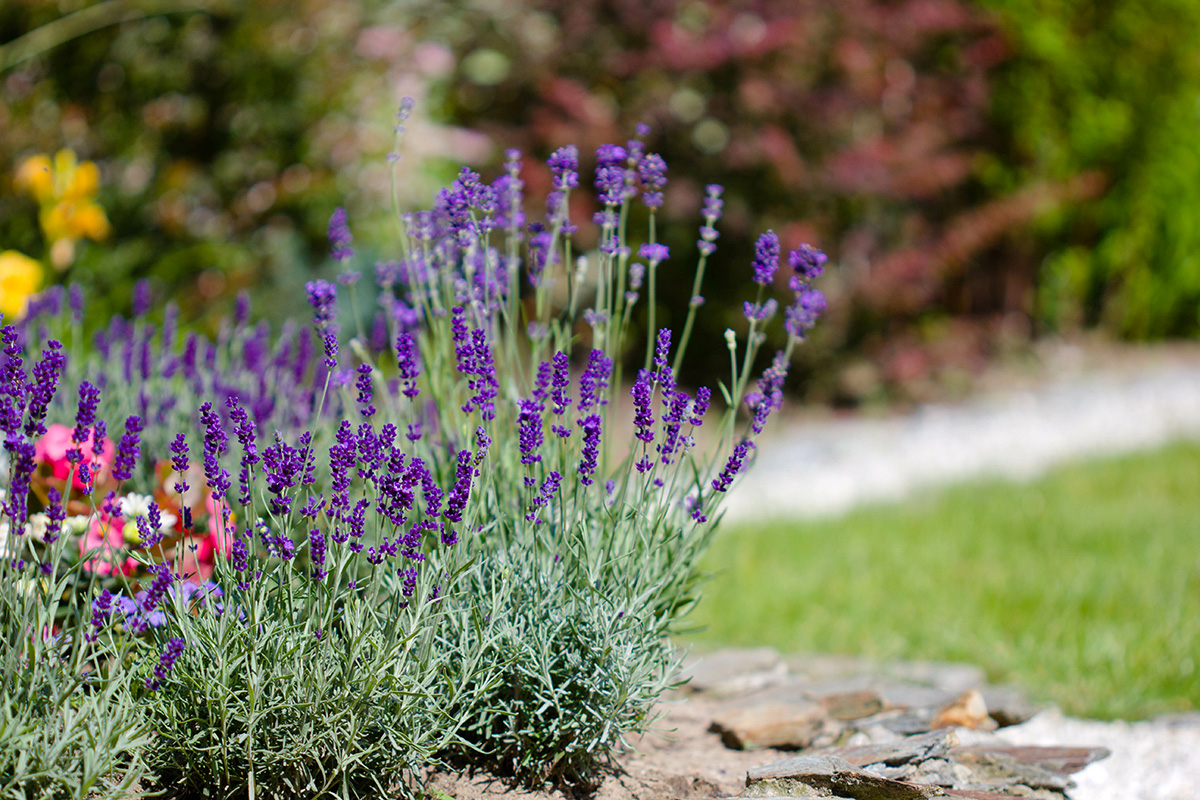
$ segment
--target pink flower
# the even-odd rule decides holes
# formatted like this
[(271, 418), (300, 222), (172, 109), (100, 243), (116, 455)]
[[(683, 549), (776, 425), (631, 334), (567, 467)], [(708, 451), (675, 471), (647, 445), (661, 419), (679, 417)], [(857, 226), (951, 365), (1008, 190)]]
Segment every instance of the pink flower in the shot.
[[(71, 439), (73, 431), (71, 427), (60, 424), (53, 424), (48, 427), (48, 432), (35, 443), (35, 463), (49, 465), (54, 478), (65, 481), (70, 473), (72, 464), (67, 459), (67, 452), (75, 446)], [(106, 438), (104, 442), (104, 453), (98, 460), (95, 456), (90, 438), (79, 447), (86, 461), (93, 464), (93, 484), (103, 482), (107, 477), (111, 468), (115, 452), (113, 442)], [(89, 487), (82, 484), (77, 469), (73, 481), (73, 487), (81, 491), (87, 491)]]
[[(84, 569), (106, 576), (112, 575), (117, 569), (117, 563), (125, 546), (125, 542), (120, 518), (114, 519), (103, 519), (98, 516), (93, 516), (88, 532), (79, 539), (80, 556), (99, 555), (84, 562)], [(131, 575), (137, 571), (138, 562), (131, 557), (126, 557), (120, 567), (122, 574)]]

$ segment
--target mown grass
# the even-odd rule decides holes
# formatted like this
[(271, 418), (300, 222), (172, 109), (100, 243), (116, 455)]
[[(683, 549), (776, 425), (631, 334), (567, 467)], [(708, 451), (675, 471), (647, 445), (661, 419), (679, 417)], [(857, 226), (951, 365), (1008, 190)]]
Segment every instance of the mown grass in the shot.
[(904, 503), (862, 509), (840, 519), (726, 527), (706, 562), (717, 573), (692, 620), (707, 627), (689, 639), (699, 644), (772, 645), (784, 651), (842, 652), (875, 658), (960, 660), (983, 665), (993, 681), (1021, 684), (1036, 700), (1057, 702), (1067, 713), (1102, 718), (1141, 718), (1155, 713), (1200, 709), (1200, 444), (1178, 444), (1154, 452), (1062, 468), (1033, 483), (982, 482), (935, 492)]

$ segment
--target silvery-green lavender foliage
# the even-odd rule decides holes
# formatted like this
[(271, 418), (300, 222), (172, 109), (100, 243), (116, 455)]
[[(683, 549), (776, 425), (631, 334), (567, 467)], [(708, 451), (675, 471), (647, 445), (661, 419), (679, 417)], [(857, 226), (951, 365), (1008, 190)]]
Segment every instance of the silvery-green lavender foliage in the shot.
[[(231, 796), (355, 796), (387, 788), (411, 789), (421, 767), (439, 760), (485, 765), (531, 782), (587, 783), (622, 744), (622, 735), (650, 724), (652, 702), (669, 683), (676, 662), (667, 637), (695, 601), (700, 567), (727, 491), (753, 458), (756, 439), (781, 399), (790, 354), (825, 305), (810, 281), (821, 273), (824, 255), (806, 245), (791, 252), (786, 347), (753, 386), (749, 371), (779, 302), (768, 296), (781, 263), (780, 242), (770, 230), (761, 237), (749, 272), (759, 289), (746, 307), (747, 333), (726, 335), (731, 367), (722, 419), (709, 418), (710, 390), (685, 391), (675, 380), (699, 306), (705, 258), (716, 248), (721, 189), (709, 186), (699, 233), (702, 256), (682, 337), (658, 330), (626, 389), (632, 311), (644, 295), (653, 330), (657, 273), (670, 254), (654, 234), (667, 166), (637, 140), (596, 151), (597, 250), (578, 257), (568, 201), (580, 184), (578, 152), (563, 147), (547, 161), (554, 182), (544, 217), (533, 222), (524, 207), (519, 153), (511, 152), (505, 173), (490, 185), (466, 169), (429, 210), (400, 216), (396, 260), (376, 265), (377, 308), (373, 312), (341, 306), (337, 284), (314, 280), (307, 288), (316, 338), (294, 327), (274, 337), (241, 307), (214, 342), (177, 335), (169, 308), (159, 327), (145, 314), (99, 333), (92, 356), (71, 358), (68, 383), (101, 388), (81, 393), (75, 424), (104, 419), (126, 434), (118, 448), (121, 489), (153, 490), (169, 459), (183, 526), (214, 523), (218, 542), (211, 589), (171, 589), (203, 565), (181, 549), (144, 590), (161, 621), (152, 625), (140, 599), (122, 628), (154, 656), (141, 659), (144, 702), (158, 733), (147, 757), (174, 784)], [(35, 305), (16, 334), (33, 354), (51, 334), (80, 339), (71, 319), (83, 298), (49, 295)], [(348, 222), (340, 209), (329, 225), (334, 257), (345, 265), (342, 286), (358, 282)], [(28, 495), (27, 443), (13, 433), (11, 485)], [(643, 242), (629, 232), (637, 203), (650, 222)], [(207, 506), (186, 499), (198, 478), (201, 462)], [(157, 525), (146, 526), (138, 548), (151, 553)], [(618, 418), (624, 392), (631, 398), (632, 421)], [(28, 511), (18, 502), (10, 512), (18, 525)], [(712, 428), (702, 449), (695, 438), (704, 425)], [(71, 413), (61, 399), (49, 416)]]
[(60, 628), (60, 602), (77, 576), (77, 569), (62, 569), (65, 536), (55, 540), (51, 529), (42, 563), (51, 567), (32, 575), (25, 568), (25, 536), (12, 533), (0, 511), (0, 798), (73, 798), (77, 800), (135, 797), (140, 794), (138, 783), (148, 774), (140, 753), (150, 739), (147, 716), (131, 702), (122, 656), (128, 651), (108, 637), (95, 636), (86, 617), (74, 615)]

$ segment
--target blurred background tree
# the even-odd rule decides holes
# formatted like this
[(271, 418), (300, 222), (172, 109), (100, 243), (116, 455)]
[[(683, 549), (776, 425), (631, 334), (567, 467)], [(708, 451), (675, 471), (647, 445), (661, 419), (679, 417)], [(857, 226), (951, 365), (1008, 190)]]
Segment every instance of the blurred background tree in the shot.
[[(1192, 196), (1199, 191), (1200, 1), (1092, 2), (1077, 0), (745, 0), (739, 3), (668, 0), (312, 0), (247, 3), (192, 0), (173, 8), (127, 3), (122, 20), (12, 65), (0, 75), (0, 173), (11, 175), (20, 158), (68, 146), (101, 165), (101, 196), (114, 231), (108, 244), (83, 246), (65, 275), (101, 288), (113, 309), (127, 306), (132, 278), (151, 276), (159, 292), (183, 298), (193, 319), (223, 305), (243, 286), (271, 298), (266, 310), (277, 316), (302, 309), (302, 283), (327, 266), (324, 225), (336, 204), (349, 207), (364, 269), (388, 251), (386, 154), (391, 146), (391, 113), (403, 94), (419, 100), (401, 161), (404, 204), (424, 203), (460, 161), (497, 175), (505, 146), (525, 149), (526, 183), (536, 196), (549, 184), (540, 160), (559, 145), (623, 142), (643, 120), (654, 128), (647, 144), (671, 165), (663, 229), (673, 252), (663, 277), (661, 320), (678, 323), (686, 307), (704, 184), (724, 183), (728, 210), (704, 290), (710, 305), (698, 335), (712, 341), (740, 321), (740, 299), (756, 234), (773, 226), (789, 248), (807, 240), (830, 252), (830, 313), (801, 355), (813, 397), (844, 404), (934, 397), (965, 385), (987, 360), (1019, 350), (1038, 334), (1095, 327), (1129, 337), (1191, 336), (1200, 328), (1200, 229)], [(6, 184), (0, 187), (0, 248), (43, 255), (33, 202)], [(8, 42), (77, 10), (103, 4), (17, 0), (0, 7), (0, 42)], [(693, 361), (692, 381), (722, 374), (720, 347), (712, 362)]]

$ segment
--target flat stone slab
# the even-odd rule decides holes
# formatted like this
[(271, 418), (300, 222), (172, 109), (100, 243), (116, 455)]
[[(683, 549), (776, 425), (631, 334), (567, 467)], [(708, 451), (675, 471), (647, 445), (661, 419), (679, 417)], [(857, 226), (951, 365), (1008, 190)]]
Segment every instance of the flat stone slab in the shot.
[(677, 678), (687, 683), (682, 687), (685, 691), (707, 693), (716, 696), (726, 696), (750, 692), (779, 683), (787, 678), (788, 670), (781, 655), (772, 648), (720, 650), (689, 658), (682, 668)]
[(921, 800), (943, 794), (938, 787), (913, 784), (881, 777), (862, 770), (839, 758), (826, 755), (801, 755), (751, 770), (747, 777), (747, 789), (742, 796), (755, 798), (776, 797), (837, 797), (855, 800)]
[(882, 764), (888, 766), (897, 766), (914, 761), (923, 761), (944, 756), (960, 742), (952, 730), (941, 730), (924, 734), (907, 737), (892, 743), (845, 747), (829, 748), (821, 751), (820, 755), (827, 755), (839, 758), (857, 767), (862, 767), (872, 764)]
[(713, 719), (710, 730), (720, 734), (726, 746), (741, 750), (771, 747), (786, 750), (797, 750), (810, 746), (826, 725), (827, 715), (824, 705), (809, 700), (799, 699), (790, 701), (766, 700), (728, 708)]
[(1072, 774), (1081, 770), (1090, 764), (1110, 756), (1111, 752), (1108, 748), (1100, 747), (1011, 746), (984, 746), (956, 747), (951, 754), (956, 756), (989, 754), (1005, 756), (1023, 764), (1033, 765), (1050, 772), (1062, 775)]

